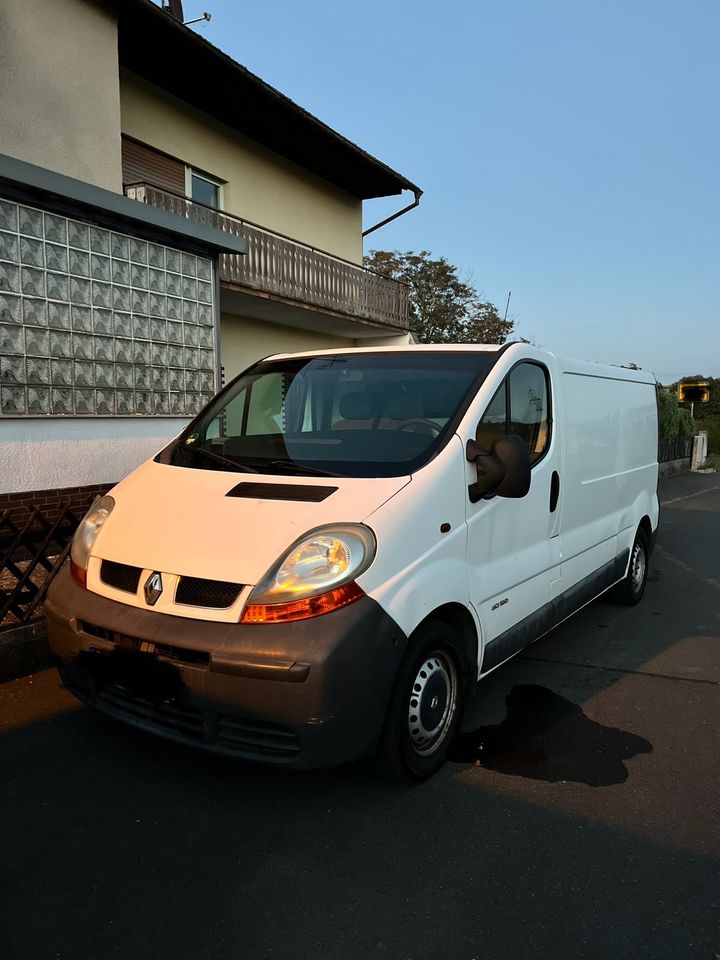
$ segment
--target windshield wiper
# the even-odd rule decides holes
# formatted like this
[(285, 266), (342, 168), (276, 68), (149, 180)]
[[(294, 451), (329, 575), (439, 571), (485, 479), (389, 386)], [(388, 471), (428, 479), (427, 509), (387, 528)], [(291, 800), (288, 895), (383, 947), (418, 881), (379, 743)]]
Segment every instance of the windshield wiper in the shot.
[(213, 462), (215, 462), (225, 467), (237, 472), (258, 473), (257, 469), (214, 453), (201, 447), (184, 447), (194, 454), (198, 454)]
[(296, 463), (290, 460), (272, 460), (268, 466), (282, 471), (290, 471), (297, 474), (331, 477), (337, 475), (331, 472), (317, 468)]

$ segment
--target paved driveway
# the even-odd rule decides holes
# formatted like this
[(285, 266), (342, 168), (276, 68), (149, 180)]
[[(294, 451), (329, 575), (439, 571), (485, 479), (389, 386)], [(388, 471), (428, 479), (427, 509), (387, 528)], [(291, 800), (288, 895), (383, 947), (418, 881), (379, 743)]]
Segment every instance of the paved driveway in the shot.
[(679, 477), (662, 483), (662, 530), (645, 599), (635, 610), (597, 601), (485, 682), (454, 748), (455, 760), (425, 786), (406, 788), (378, 781), (362, 764), (315, 774), (294, 774), (216, 759), (160, 742), (74, 705), (51, 670), (0, 687), (0, 794), (3, 826), (0, 920), (4, 958), (46, 958), (249, 958), (519, 960), (526, 957), (717, 960), (720, 955), (720, 833), (718, 735), (720, 697), (720, 475)]

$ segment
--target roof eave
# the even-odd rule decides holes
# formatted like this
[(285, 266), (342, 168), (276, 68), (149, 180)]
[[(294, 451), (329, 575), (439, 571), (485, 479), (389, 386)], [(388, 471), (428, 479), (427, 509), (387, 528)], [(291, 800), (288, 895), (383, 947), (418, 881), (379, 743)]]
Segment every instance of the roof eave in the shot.
[[(121, 65), (248, 137), (360, 199), (398, 195), (407, 190), (421, 194), (420, 188), (328, 126), (174, 18), (150, 0), (125, 0), (118, 10), (119, 56)], [(192, 69), (178, 67), (192, 63)]]

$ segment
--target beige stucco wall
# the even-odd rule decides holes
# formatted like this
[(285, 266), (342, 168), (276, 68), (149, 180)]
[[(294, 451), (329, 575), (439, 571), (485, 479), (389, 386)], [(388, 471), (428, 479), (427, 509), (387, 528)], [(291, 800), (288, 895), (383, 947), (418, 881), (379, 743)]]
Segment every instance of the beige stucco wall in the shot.
[(225, 370), (226, 383), (255, 361), (273, 354), (356, 346), (356, 340), (286, 326), (267, 323), (253, 319), (230, 314), (222, 314), (220, 330), (220, 358)]
[(128, 71), (122, 70), (120, 76), (122, 129), (124, 133), (167, 153), (225, 182), (223, 202), (226, 211), (354, 262), (362, 262), (362, 202), (356, 198), (257, 144)]
[(105, 7), (88, 0), (1, 0), (0, 6), (0, 152), (111, 190), (121, 191), (120, 116), (116, 20), (110, 3)]

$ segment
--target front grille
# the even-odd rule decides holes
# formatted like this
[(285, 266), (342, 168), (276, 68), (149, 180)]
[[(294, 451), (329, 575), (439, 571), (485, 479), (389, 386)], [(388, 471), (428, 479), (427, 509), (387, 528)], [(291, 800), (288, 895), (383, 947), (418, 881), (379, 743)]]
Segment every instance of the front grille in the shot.
[(225, 749), (267, 757), (288, 758), (298, 755), (300, 748), (298, 737), (294, 732), (277, 724), (255, 721), (228, 715), (218, 715), (218, 741)]
[(294, 732), (278, 724), (217, 713), (186, 704), (161, 702), (157, 703), (131, 694), (118, 687), (107, 687), (97, 695), (96, 705), (114, 716), (172, 738), (243, 757), (281, 761), (294, 759), (300, 752), (299, 739)]
[(176, 591), (175, 602), (179, 604), (216, 608), (228, 608), (236, 601), (242, 589), (242, 585), (236, 583), (183, 576), (179, 581)]
[[(209, 666), (210, 656), (208, 652), (174, 646), (160, 643), (152, 642), (153, 650), (158, 656), (182, 663), (201, 666)], [(116, 631), (101, 627), (81, 620), (79, 626), (82, 631), (92, 636), (114, 643), (127, 649), (140, 650), (141, 644), (146, 642), (139, 638), (127, 636)]]
[(108, 560), (103, 560), (101, 564), (101, 569), (100, 576), (102, 581), (108, 585), (120, 590), (132, 593), (137, 591), (142, 569), (137, 567)]

